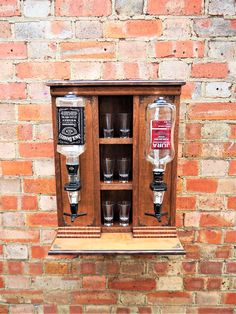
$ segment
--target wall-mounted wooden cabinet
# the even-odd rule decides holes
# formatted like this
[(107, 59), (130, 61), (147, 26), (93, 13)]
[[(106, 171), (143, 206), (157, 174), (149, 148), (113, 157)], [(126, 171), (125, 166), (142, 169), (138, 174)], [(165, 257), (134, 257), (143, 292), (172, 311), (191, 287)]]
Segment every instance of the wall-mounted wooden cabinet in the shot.
[[(145, 159), (145, 147), (146, 133), (145, 112), (147, 105), (162, 95), (168, 101), (176, 105), (177, 119), (174, 134), (174, 142), (176, 157), (178, 146), (178, 130), (179, 102), (181, 87), (184, 82), (167, 81), (49, 81), (52, 99), (55, 152), (56, 184), (57, 195), (58, 227), (57, 235), (49, 254), (78, 253), (145, 253), (168, 254), (185, 254), (176, 234), (175, 225), (175, 210), (177, 167), (177, 156), (172, 162), (168, 164), (165, 173), (165, 180), (167, 187), (164, 198), (162, 209), (166, 214), (162, 216), (161, 222), (145, 213), (153, 213), (153, 194), (150, 188), (152, 180), (152, 165)], [(81, 198), (79, 204), (79, 211), (87, 214), (79, 217), (72, 224), (70, 217), (62, 214), (71, 212), (66, 191), (64, 191), (64, 186), (68, 180), (65, 157), (57, 153), (57, 120), (56, 99), (72, 92), (78, 96), (84, 97), (85, 104), (86, 150), (80, 157)], [(122, 201), (129, 201), (131, 205), (128, 225), (122, 227), (119, 223), (118, 203)], [(105, 226), (103, 216), (102, 205), (104, 201), (114, 202), (114, 214), (112, 226)], [(129, 175), (128, 182), (120, 182), (117, 165), (117, 160), (126, 157), (129, 161)], [(103, 163), (105, 158), (109, 158), (115, 161), (113, 179), (111, 183), (104, 182), (103, 173)], [(130, 124), (128, 137), (120, 137), (118, 125), (121, 113), (128, 113)], [(104, 137), (103, 122), (106, 113), (112, 114), (114, 129), (113, 137)]]

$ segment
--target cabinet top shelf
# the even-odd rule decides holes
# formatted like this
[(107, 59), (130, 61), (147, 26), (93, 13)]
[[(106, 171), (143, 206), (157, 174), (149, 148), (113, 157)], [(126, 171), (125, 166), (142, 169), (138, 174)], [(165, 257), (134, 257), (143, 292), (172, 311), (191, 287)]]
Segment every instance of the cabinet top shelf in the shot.
[(53, 80), (47, 82), (48, 87), (49, 86), (115, 86), (161, 86), (165, 85), (174, 86), (180, 86), (185, 85), (185, 81), (167, 80)]

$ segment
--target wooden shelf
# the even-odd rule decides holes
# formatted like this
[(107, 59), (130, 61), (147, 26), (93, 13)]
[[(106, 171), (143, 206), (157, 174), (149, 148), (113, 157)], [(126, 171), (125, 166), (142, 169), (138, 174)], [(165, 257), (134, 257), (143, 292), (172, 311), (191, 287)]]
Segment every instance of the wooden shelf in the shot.
[(124, 232), (131, 232), (132, 228), (132, 223), (127, 226), (128, 227), (123, 227), (119, 225), (119, 222), (114, 222), (113, 226), (109, 227), (102, 225), (102, 232), (110, 233), (121, 232), (121, 233)]
[(133, 186), (132, 181), (126, 183), (122, 183), (117, 181), (113, 181), (112, 183), (106, 183), (102, 181), (100, 183), (100, 190), (132, 190)]
[(133, 144), (133, 138), (99, 138), (99, 144), (114, 144), (118, 145), (129, 144)]

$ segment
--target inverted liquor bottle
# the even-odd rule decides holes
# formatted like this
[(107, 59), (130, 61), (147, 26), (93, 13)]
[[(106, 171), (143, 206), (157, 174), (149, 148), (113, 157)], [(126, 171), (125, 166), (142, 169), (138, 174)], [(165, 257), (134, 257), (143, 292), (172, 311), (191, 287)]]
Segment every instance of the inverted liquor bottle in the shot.
[(59, 97), (56, 99), (57, 113), (57, 126), (58, 134), (57, 151), (66, 157), (66, 166), (68, 174), (68, 183), (66, 183), (64, 188), (66, 192), (67, 191), (70, 204), (70, 208), (71, 214), (64, 213), (64, 215), (72, 217), (71, 218), (72, 223), (76, 218), (86, 214), (78, 214), (78, 203), (80, 199), (80, 192), (81, 186), (79, 174), (79, 157), (85, 150), (85, 106), (83, 97), (78, 97), (73, 93), (69, 93), (64, 97)]
[(174, 105), (168, 102), (162, 97), (160, 97), (152, 103), (147, 105), (146, 112), (146, 137), (145, 150), (146, 158), (153, 166), (153, 181), (150, 185), (150, 187), (153, 192), (154, 214), (145, 213), (149, 216), (154, 216), (159, 221), (161, 221), (161, 217), (163, 214), (161, 211), (165, 192), (167, 187), (163, 180), (165, 168), (167, 163), (172, 161), (174, 157), (175, 153), (174, 148), (174, 130), (176, 115), (176, 110)]

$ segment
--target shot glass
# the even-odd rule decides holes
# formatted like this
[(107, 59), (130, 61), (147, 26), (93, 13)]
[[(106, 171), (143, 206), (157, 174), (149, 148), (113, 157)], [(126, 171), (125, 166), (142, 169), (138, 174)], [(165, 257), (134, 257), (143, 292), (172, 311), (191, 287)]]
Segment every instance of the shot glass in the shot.
[(105, 183), (109, 183), (113, 182), (114, 170), (114, 159), (108, 158), (104, 158), (103, 163), (103, 178)]
[(103, 114), (102, 118), (103, 134), (104, 138), (113, 138), (114, 136), (114, 122), (113, 115), (110, 113), (107, 113)]
[(104, 225), (109, 227), (113, 225), (114, 211), (114, 203), (110, 201), (104, 201), (102, 204), (103, 211)]
[(121, 226), (125, 227), (129, 225), (129, 215), (131, 206), (131, 202), (129, 201), (123, 201), (118, 203), (119, 215), (119, 222)]
[(130, 130), (131, 118), (131, 114), (129, 113), (119, 113), (118, 116), (118, 121), (119, 137), (124, 138), (129, 138), (130, 136)]
[(119, 182), (125, 183), (128, 182), (129, 178), (130, 166), (130, 160), (127, 158), (122, 158), (117, 160), (118, 170), (119, 178)]

